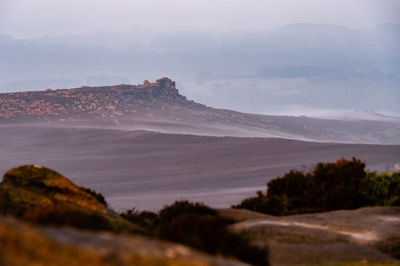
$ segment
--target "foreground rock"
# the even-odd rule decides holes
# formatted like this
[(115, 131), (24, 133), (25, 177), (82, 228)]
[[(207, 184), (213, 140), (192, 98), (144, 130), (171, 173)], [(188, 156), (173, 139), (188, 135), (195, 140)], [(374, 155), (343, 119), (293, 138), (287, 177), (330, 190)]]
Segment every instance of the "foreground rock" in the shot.
[[(28, 165), (11, 169), (5, 174), (0, 189), (0, 265), (243, 265), (234, 261), (221, 259), (200, 253), (184, 246), (137, 236), (133, 233), (141, 233), (141, 227), (124, 219), (113, 211), (109, 209), (102, 195), (88, 189), (79, 187), (55, 171), (36, 165)], [(19, 221), (4, 215), (18, 217)], [(30, 221), (31, 225), (23, 224)], [(87, 228), (91, 231), (81, 231)]]
[(69, 229), (65, 229), (46, 227), (35, 227), (24, 224), (14, 219), (0, 216), (0, 265), (8, 266), (15, 265), (87, 265), (112, 266), (137, 265), (141, 266), (154, 265), (172, 265), (176, 266), (191, 265), (205, 266), (212, 265), (246, 265), (233, 261), (220, 259), (209, 256), (180, 245), (133, 236), (126, 236), (109, 233), (101, 233), (87, 232)]
[(37, 165), (29, 165), (12, 169), (5, 174), (2, 183), (0, 183), (0, 213), (16, 216), (30, 222), (49, 224), (68, 225), (95, 230), (129, 231), (134, 232), (136, 228), (132, 225), (121, 218), (108, 208), (102, 196), (88, 189), (82, 188), (77, 186), (67, 179), (54, 171)]
[(278, 217), (253, 213), (247, 210), (221, 210), (222, 215), (242, 221), (232, 226), (233, 230), (248, 237), (254, 244), (269, 248), (271, 265), (292, 265), (311, 264), (367, 262), (374, 263), (399, 263), (400, 255), (400, 207), (371, 207), (348, 211), (338, 211), (323, 213)]

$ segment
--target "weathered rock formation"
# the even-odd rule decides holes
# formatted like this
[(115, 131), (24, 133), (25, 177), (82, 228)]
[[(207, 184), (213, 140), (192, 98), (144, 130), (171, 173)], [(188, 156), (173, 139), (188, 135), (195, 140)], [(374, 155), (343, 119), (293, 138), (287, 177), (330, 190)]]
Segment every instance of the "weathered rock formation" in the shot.
[(46, 224), (68, 225), (97, 230), (129, 231), (134, 232), (136, 228), (115, 214), (112, 210), (108, 209), (102, 196), (88, 189), (82, 188), (77, 186), (67, 179), (54, 171), (37, 165), (29, 165), (12, 169), (5, 174), (2, 183), (0, 183), (0, 213), (2, 214), (15, 216), (31, 222)]
[(0, 119), (15, 120), (21, 118), (47, 120), (56, 118), (61, 119), (67, 119), (73, 117), (91, 116), (98, 117), (118, 117), (128, 113), (135, 113), (147, 108), (159, 110), (164, 110), (170, 108), (176, 108), (180, 106), (200, 105), (187, 100), (185, 97), (179, 94), (174, 82), (167, 78), (162, 78), (153, 83), (145, 81), (143, 85), (124, 85), (97, 87), (84, 87), (73, 89), (64, 89), (54, 90), (21, 92), (0, 94)]

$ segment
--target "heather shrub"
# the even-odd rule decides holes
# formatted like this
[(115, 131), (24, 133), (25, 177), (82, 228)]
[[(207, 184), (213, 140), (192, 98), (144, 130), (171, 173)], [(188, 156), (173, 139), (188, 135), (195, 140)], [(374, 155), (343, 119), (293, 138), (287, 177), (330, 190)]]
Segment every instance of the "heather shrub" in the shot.
[(82, 190), (86, 192), (97, 199), (97, 200), (105, 206), (107, 207), (108, 205), (106, 201), (104, 196), (100, 193), (88, 188), (82, 187), (78, 187)]
[(400, 206), (400, 172), (395, 172), (391, 174), (384, 172), (383, 173), (369, 172), (366, 177), (364, 181), (366, 184), (366, 194), (370, 205), (383, 206)]
[(252, 246), (243, 237), (232, 232), (228, 228), (234, 221), (224, 217), (219, 216), (215, 210), (201, 203), (194, 203), (186, 201), (178, 201), (173, 204), (162, 209), (157, 215), (153, 213), (145, 211), (139, 212), (133, 209), (123, 212), (121, 216), (135, 224), (143, 227), (145, 232), (152, 237), (159, 238), (179, 243), (213, 254), (221, 255), (229, 257), (234, 257), (240, 260), (256, 265), (267, 265), (268, 261), (267, 250)]
[(149, 236), (154, 235), (154, 232), (158, 216), (156, 213), (148, 211), (139, 211), (134, 208), (132, 208), (120, 213), (121, 217), (138, 226), (142, 229), (142, 231), (137, 233), (141, 233)]
[(182, 215), (186, 215), (184, 214), (191, 215), (200, 216), (209, 215), (213, 216), (217, 215), (217, 212), (211, 208), (201, 203), (194, 203), (187, 201), (176, 201), (175, 203), (162, 209), (159, 213), (159, 223), (161, 224), (165, 224), (170, 222), (174, 220), (177, 216)]
[(329, 211), (343, 209), (354, 209), (366, 206), (400, 206), (400, 173), (395, 173), (391, 174), (385, 173), (378, 174), (374, 172), (366, 172), (365, 168), (365, 164), (358, 159), (352, 157), (352, 160), (340, 159), (332, 163), (319, 163), (309, 172), (293, 170), (280, 177), (272, 180), (267, 183), (267, 193), (258, 192), (256, 196), (245, 199), (239, 204), (231, 207), (238, 208), (243, 208), (274, 215), (285, 215)]

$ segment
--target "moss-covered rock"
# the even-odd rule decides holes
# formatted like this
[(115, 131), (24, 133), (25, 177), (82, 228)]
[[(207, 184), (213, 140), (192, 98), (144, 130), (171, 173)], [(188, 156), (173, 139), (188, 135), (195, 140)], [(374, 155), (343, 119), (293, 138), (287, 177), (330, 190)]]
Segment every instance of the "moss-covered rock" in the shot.
[(69, 225), (81, 228), (96, 230), (129, 231), (134, 231), (135, 229), (133, 225), (116, 215), (97, 197), (83, 188), (79, 187), (58, 173), (50, 169), (36, 165), (27, 165), (12, 169), (5, 173), (2, 183), (0, 183), (0, 213), (16, 216), (30, 222), (39, 223), (65, 225)]

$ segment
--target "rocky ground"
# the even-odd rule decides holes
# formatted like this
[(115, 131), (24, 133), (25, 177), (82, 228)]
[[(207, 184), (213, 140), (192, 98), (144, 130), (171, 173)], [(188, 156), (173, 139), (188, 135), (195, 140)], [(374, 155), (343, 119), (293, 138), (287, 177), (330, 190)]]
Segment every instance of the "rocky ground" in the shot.
[(375, 263), (380, 265), (386, 263), (400, 264), (400, 207), (370, 207), (356, 210), (330, 212), (279, 217), (260, 214), (245, 210), (224, 209), (220, 211), (223, 215), (239, 221), (231, 227), (235, 232), (246, 235), (254, 244), (270, 248), (270, 265), (319, 265), (333, 263), (358, 263), (362, 262)]
[[(140, 236), (140, 225), (129, 222), (108, 207), (101, 196), (93, 191), (77, 186), (56, 172), (36, 165), (31, 165), (12, 169), (6, 173), (0, 185), (0, 265), (126, 265), (244, 265), (233, 259), (211, 256), (184, 246), (163, 241)], [(270, 265), (400, 265), (400, 207), (369, 207), (355, 210), (345, 210), (321, 213), (277, 217), (240, 209), (219, 209), (220, 216), (236, 220), (228, 229), (243, 236), (256, 246), (267, 247)]]
[[(243, 265), (237, 261), (209, 256), (184, 246), (153, 239), (136, 236), (141, 232), (139, 226), (129, 222), (107, 207), (102, 197), (94, 192), (77, 186), (56, 172), (38, 165), (32, 165), (15, 168), (5, 174), (0, 186), (0, 264), (5, 266), (24, 265)], [(17, 220), (6, 215), (20, 218)]]
[(0, 264), (4, 266), (41, 265), (69, 265), (97, 265), (102, 266), (137, 265), (155, 265), (173, 265), (180, 266), (193, 265), (197, 266), (220, 265), (245, 265), (245, 264), (232, 260), (213, 257), (181, 245), (135, 236), (121, 235), (110, 233), (98, 233), (67, 228), (48, 227), (28, 225), (12, 218), (0, 216)]

